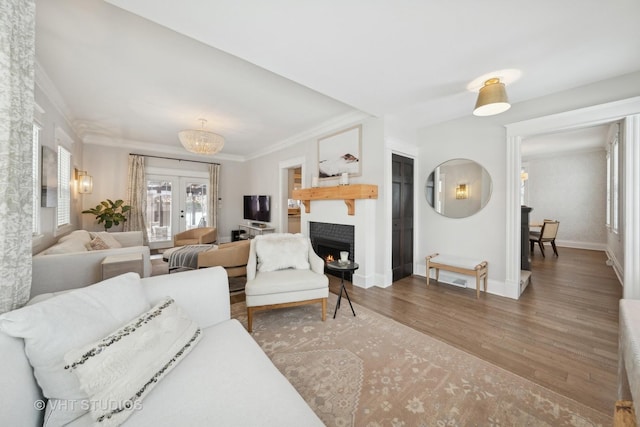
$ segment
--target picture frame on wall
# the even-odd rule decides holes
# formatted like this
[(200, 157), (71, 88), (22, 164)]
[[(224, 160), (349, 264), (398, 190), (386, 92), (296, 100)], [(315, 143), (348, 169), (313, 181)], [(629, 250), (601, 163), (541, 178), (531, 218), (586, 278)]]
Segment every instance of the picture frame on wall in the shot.
[(318, 139), (318, 175), (319, 179), (332, 179), (339, 178), (343, 173), (347, 173), (351, 176), (360, 176), (362, 172), (362, 161), (361, 157), (362, 149), (362, 125), (357, 125)]
[(57, 189), (58, 185), (57, 178), (57, 152), (49, 147), (42, 145), (41, 165), (41, 207), (57, 207)]

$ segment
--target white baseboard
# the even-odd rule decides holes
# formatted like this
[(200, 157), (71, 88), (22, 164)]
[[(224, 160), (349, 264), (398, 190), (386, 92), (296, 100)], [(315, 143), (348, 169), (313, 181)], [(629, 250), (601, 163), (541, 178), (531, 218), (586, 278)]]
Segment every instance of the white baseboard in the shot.
[(606, 243), (582, 242), (578, 241), (562, 240), (556, 240), (556, 245), (559, 247), (563, 247), (581, 249), (589, 250), (606, 251)]

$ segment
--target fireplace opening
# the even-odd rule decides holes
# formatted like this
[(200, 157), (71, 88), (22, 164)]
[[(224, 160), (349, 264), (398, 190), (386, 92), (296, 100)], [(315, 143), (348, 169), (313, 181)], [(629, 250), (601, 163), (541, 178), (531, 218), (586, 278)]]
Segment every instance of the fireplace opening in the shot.
[[(342, 277), (342, 273), (334, 270), (330, 270), (326, 267), (326, 263), (340, 259), (340, 251), (350, 251), (350, 244), (346, 242), (342, 242), (334, 240), (322, 238), (315, 238), (313, 244), (314, 250), (318, 256), (320, 256), (325, 262), (325, 273), (333, 275), (337, 277)], [(345, 272), (344, 279), (350, 281), (352, 280), (352, 276), (350, 272)], [(349, 260), (353, 262), (353, 256), (351, 252), (349, 254)]]
[[(355, 261), (355, 230), (353, 225), (325, 223), (317, 222), (309, 222), (309, 233), (313, 249), (325, 262), (325, 273), (333, 275), (337, 277), (341, 277), (341, 271), (327, 270), (326, 265), (327, 259), (340, 260), (340, 251), (349, 251), (349, 261)], [(352, 281), (352, 273), (345, 272), (345, 280)]]

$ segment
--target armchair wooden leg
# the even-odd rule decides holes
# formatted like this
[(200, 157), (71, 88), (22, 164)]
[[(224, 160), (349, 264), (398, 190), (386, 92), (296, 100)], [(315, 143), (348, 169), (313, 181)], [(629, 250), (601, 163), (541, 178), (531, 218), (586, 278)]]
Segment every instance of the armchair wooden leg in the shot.
[(542, 241), (538, 241), (539, 246), (542, 254), (543, 256), (544, 258), (545, 256), (544, 247)]
[(327, 298), (323, 298), (321, 304), (322, 308), (322, 321), (325, 321), (326, 319), (326, 318)]
[(252, 331), (252, 325), (253, 315), (253, 311), (251, 307), (248, 307), (247, 310), (247, 316), (248, 332), (251, 333)]
[(559, 257), (557, 249), (555, 242), (556, 241), (552, 241), (550, 242), (553, 249), (555, 255)]

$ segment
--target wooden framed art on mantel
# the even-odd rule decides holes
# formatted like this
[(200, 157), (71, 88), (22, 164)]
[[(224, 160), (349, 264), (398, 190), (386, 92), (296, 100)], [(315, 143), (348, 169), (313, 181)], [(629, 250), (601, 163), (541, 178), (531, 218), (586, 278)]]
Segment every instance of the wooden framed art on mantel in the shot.
[(321, 179), (332, 179), (339, 178), (343, 173), (347, 173), (351, 176), (360, 176), (362, 169), (361, 155), (362, 149), (362, 125), (357, 125), (318, 139), (318, 177)]

